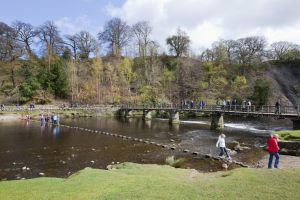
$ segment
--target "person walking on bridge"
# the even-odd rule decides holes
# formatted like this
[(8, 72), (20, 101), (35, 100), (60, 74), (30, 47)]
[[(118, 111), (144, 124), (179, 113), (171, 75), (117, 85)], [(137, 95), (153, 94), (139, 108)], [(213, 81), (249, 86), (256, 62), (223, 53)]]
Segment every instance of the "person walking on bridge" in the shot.
[(223, 158), (224, 158), (224, 153), (225, 155), (228, 159), (232, 159), (231, 158), (228, 153), (227, 148), (226, 150), (225, 137), (226, 137), (225, 134), (221, 134), (218, 139), (217, 144), (216, 142), (216, 147), (220, 149), (220, 152), (219, 156)]
[(278, 154), (279, 150), (278, 141), (279, 136), (276, 134), (271, 134), (270, 137), (267, 142), (267, 146), (269, 154), (269, 158), (268, 167), (270, 169), (272, 169), (273, 158), (275, 155), (275, 160), (274, 167), (277, 168), (278, 168), (279, 162), (279, 152)]
[(279, 101), (276, 101), (275, 106), (275, 114), (280, 114), (280, 105)]

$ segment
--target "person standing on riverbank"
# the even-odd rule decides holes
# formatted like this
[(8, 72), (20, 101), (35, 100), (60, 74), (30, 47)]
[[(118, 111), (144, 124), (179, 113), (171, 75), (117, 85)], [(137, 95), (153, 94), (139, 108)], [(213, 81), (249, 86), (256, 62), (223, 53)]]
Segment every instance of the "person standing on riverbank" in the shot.
[(228, 159), (232, 159), (231, 158), (228, 153), (226, 147), (225, 140), (225, 136), (226, 138), (225, 134), (221, 134), (219, 137), (217, 142), (216, 145), (217, 148), (220, 148), (220, 152), (219, 156), (222, 157), (224, 157), (224, 153), (225, 155)]
[(269, 140), (268, 138), (267, 144), (268, 148), (269, 156), (268, 168), (271, 169), (272, 169), (273, 158), (275, 155), (275, 160), (274, 167), (277, 168), (278, 168), (279, 164), (279, 155), (278, 151), (279, 153), (278, 138), (279, 136), (276, 134), (271, 134)]

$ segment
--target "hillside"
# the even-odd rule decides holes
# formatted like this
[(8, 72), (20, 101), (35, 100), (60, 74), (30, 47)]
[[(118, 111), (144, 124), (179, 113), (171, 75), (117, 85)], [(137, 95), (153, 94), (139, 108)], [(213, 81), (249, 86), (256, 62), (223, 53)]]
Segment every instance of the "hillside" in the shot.
[(300, 100), (300, 61), (296, 62), (284, 63), (275, 63), (269, 64), (268, 69), (265, 75), (271, 81), (274, 88), (273, 93), (273, 100), (269, 103), (274, 104), (275, 104), (276, 99), (280, 98), (282, 100), (282, 104), (289, 105), (294, 105), (294, 107), (296, 107)]
[[(14, 68), (14, 87), (11, 80), (12, 75), (10, 70), (11, 64), (7, 63), (1, 63), (0, 73), (2, 78), (0, 89), (0, 102), (7, 104), (16, 103), (25, 103), (29, 102), (54, 104), (71, 101), (86, 104), (118, 104), (131, 102), (149, 104), (157, 104), (168, 103), (179, 104), (184, 100), (192, 100), (196, 102), (203, 100), (208, 104), (214, 104), (217, 98), (231, 100), (236, 97), (239, 103), (244, 99), (250, 99), (255, 104), (268, 104), (272, 105), (280, 98), (283, 104), (296, 106), (300, 95), (300, 62), (278, 63), (280, 62), (260, 63), (249, 65), (233, 64), (204, 61), (185, 57), (175, 57), (164, 55), (132, 59), (127, 57), (99, 57), (77, 63), (55, 57), (50, 72), (45, 69), (48, 64), (42, 60), (28, 61), (19, 61)], [(257, 80), (269, 80), (265, 84), (267, 88), (267, 98), (260, 102), (256, 99), (263, 94), (254, 95)], [(30, 75), (25, 75), (30, 69)]]

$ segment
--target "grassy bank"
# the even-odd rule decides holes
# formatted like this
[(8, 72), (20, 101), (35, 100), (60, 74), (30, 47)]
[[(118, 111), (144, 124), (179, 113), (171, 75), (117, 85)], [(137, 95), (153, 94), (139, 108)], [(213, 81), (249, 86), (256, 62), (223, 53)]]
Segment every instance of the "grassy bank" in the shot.
[(280, 139), (280, 140), (285, 141), (300, 141), (300, 130), (285, 130), (283, 131), (282, 131), (274, 132), (279, 135)]
[(168, 166), (148, 165), (143, 165), (126, 163), (119, 166), (118, 169), (109, 171), (87, 168), (77, 173), (66, 179), (56, 178), (38, 178), (29, 180), (13, 181), (4, 181), (0, 182), (0, 199), (57, 199), (61, 200), (66, 199), (123, 199), (163, 199), (165, 200), (172, 199), (233, 199), (300, 199), (300, 169), (277, 170), (257, 169), (236, 169), (229, 172), (207, 173), (198, 173), (194, 170), (176, 169)]

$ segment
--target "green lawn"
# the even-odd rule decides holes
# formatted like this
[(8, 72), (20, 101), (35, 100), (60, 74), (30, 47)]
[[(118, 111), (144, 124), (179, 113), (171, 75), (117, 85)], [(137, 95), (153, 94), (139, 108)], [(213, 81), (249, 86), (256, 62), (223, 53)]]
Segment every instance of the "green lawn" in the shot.
[(97, 199), (102, 200), (115, 199), (120, 200), (131, 199), (151, 199), (155, 200), (160, 199), (167, 200), (180, 199), (178, 200), (191, 199), (199, 200), (202, 199), (224, 199), (228, 200), (237, 199), (273, 199), (300, 199), (300, 169), (281, 169), (277, 170), (257, 169), (248, 169), (242, 168), (227, 172), (209, 173), (195, 173), (195, 171), (184, 169), (176, 169), (169, 166), (149, 165), (142, 165), (130, 163), (120, 164), (118, 169), (112, 170), (103, 170), (87, 168), (77, 173), (66, 179), (58, 178), (38, 178), (29, 180), (9, 181), (4, 181), (0, 182), (0, 199), (10, 200), (11, 199), (28, 199), (32, 200), (55, 199), (59, 200), (70, 199)]
[(279, 135), (280, 139), (280, 140), (287, 141), (300, 141), (300, 130), (284, 130), (286, 131), (282, 131), (274, 132)]

